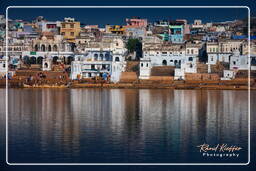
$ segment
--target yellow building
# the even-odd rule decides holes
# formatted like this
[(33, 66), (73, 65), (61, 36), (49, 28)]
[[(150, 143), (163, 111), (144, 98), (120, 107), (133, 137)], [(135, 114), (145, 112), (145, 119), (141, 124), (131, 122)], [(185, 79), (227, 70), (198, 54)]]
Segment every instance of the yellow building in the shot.
[(114, 26), (106, 25), (106, 33), (122, 34), (126, 33), (125, 32), (125, 26), (113, 25)]
[(75, 21), (74, 18), (66, 18), (65, 17), (64, 22), (61, 22), (60, 31), (61, 35), (63, 35), (64, 39), (66, 39), (70, 42), (75, 42), (75, 38), (79, 35), (81, 27), (80, 29), (80, 22)]

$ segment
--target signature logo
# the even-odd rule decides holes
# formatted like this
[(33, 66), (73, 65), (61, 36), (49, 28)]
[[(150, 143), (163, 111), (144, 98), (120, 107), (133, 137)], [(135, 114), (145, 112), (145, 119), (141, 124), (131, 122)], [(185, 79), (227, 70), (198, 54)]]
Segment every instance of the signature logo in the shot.
[(214, 145), (212, 146), (208, 144), (204, 143), (205, 144), (198, 145), (199, 151), (202, 155), (202, 156), (207, 157), (239, 157), (239, 151), (243, 148), (235, 145), (221, 144)]

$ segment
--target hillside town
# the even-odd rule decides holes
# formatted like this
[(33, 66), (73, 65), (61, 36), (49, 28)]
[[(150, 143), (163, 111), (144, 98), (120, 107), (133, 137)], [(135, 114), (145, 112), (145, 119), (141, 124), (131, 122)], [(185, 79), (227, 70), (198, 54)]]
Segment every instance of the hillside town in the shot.
[[(256, 87), (255, 81), (256, 75), (256, 31), (255, 26), (256, 18), (251, 18), (250, 46), (249, 48), (247, 19), (241, 20), (203, 23), (199, 18), (190, 23), (185, 19), (152, 21), (138, 17), (124, 18), (124, 25), (104, 25), (106, 26), (84, 24), (71, 17), (67, 17), (60, 21), (49, 21), (41, 15), (32, 21), (10, 19), (6, 20), (5, 15), (0, 15), (0, 85), (5, 86), (7, 76), (10, 87), (95, 87), (162, 88), (208, 88), (239, 89), (248, 88), (248, 76), (252, 88)], [(8, 26), (8, 35), (6, 35), (6, 22)], [(8, 68), (8, 74), (5, 73)]]

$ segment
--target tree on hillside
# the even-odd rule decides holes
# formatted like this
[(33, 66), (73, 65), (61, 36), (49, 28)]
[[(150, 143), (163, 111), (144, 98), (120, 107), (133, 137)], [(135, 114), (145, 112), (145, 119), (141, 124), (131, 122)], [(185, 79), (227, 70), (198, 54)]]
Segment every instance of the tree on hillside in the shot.
[(201, 56), (199, 56), (199, 61), (202, 62), (206, 63), (208, 60), (208, 56), (206, 51), (203, 51)]
[(126, 45), (126, 49), (127, 48), (129, 53), (137, 52), (136, 53), (136, 59), (140, 59), (138, 58), (142, 57), (142, 44), (140, 40), (138, 39), (129, 39)]

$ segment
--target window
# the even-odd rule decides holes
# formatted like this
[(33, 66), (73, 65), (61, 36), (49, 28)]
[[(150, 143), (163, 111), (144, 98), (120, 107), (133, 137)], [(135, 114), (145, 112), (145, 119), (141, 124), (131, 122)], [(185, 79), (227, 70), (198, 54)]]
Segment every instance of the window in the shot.
[(163, 60), (162, 63), (163, 66), (166, 66), (167, 65), (167, 61), (165, 60)]
[(65, 36), (65, 32), (62, 32), (61, 35)]
[(97, 62), (98, 58), (98, 54), (94, 54), (94, 60), (96, 60)]
[(95, 69), (95, 65), (91, 65), (91, 69), (95, 70), (93, 69)]
[(70, 35), (73, 36), (74, 36), (74, 32), (70, 32)]
[(115, 61), (120, 61), (119, 57), (115, 57)]
[(188, 59), (189, 61), (193, 61), (193, 57), (189, 57)]
[(65, 28), (65, 24), (63, 22), (62, 27), (63, 28)]
[(74, 28), (74, 24), (70, 24), (70, 28)]
[(162, 54), (167, 54), (167, 52), (162, 52)]
[(141, 63), (141, 67), (143, 67), (143, 63)]
[(194, 52), (192, 48), (191, 50), (191, 54), (195, 53)]
[(173, 62), (173, 60), (170, 60), (170, 62)]
[(146, 67), (148, 67), (148, 63), (147, 62)]

